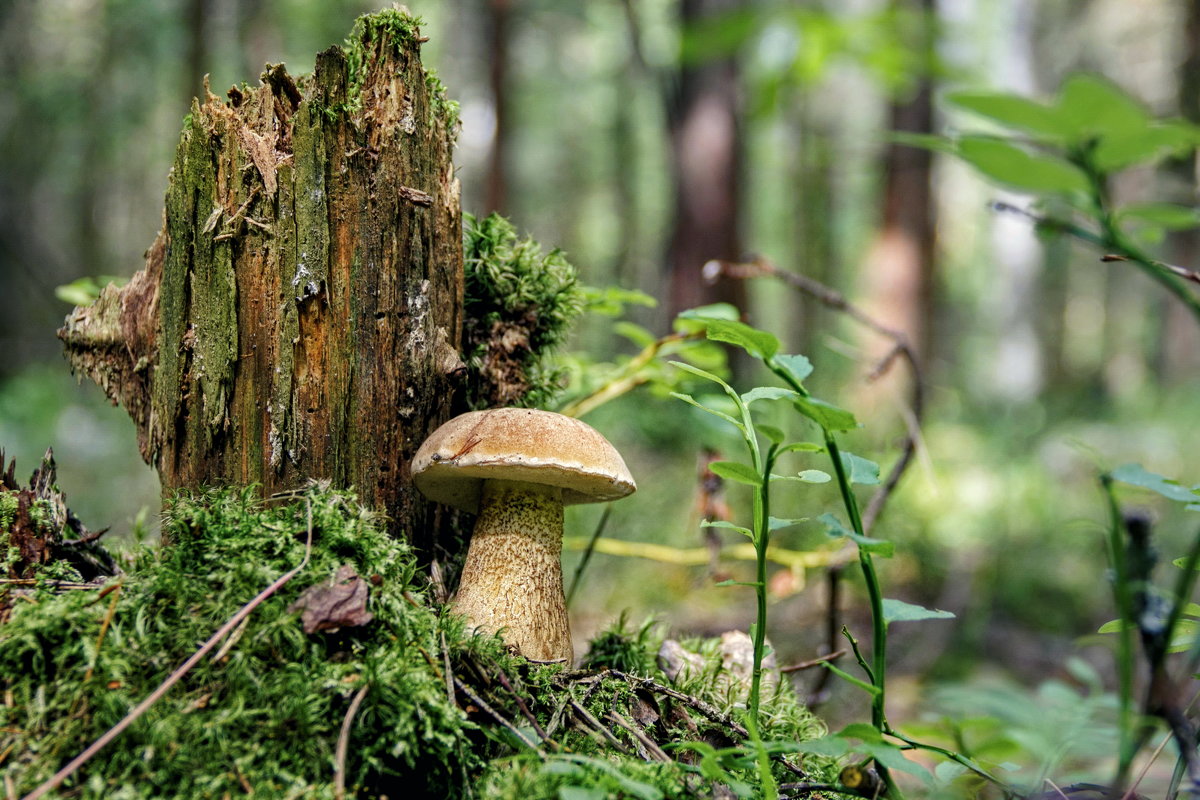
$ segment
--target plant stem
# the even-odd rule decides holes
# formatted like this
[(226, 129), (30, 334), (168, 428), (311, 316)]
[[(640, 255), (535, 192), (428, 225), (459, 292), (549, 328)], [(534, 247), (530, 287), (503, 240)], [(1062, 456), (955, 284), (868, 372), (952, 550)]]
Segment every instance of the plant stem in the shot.
[(1132, 602), (1125, 558), (1122, 519), (1111, 476), (1105, 473), (1101, 478), (1110, 512), (1109, 555), (1113, 571), (1114, 598), (1120, 620), (1118, 664), (1119, 733), (1120, 741), (1118, 770), (1113, 782), (1113, 787), (1123, 787), (1127, 781), (1136, 749), (1132, 733), (1133, 639), (1135, 624), (1133, 619)]
[[(860, 546), (859, 556), (872, 613), (872, 662), (873, 682), (879, 691), (872, 702), (872, 721), (874, 726), (882, 731), (885, 725), (885, 690), (887, 625), (883, 614), (882, 591), (871, 554)], [(826, 430), (825, 440), (845, 507), (853, 530), (860, 535), (864, 535), (862, 522), (838, 446), (832, 434)]]
[(1160, 262), (1150, 258), (1137, 247), (1132, 244), (1116, 224), (1108, 199), (1107, 175), (1095, 166), (1088, 151), (1075, 154), (1074, 159), (1087, 175), (1091, 186), (1091, 195), (1094, 205), (1093, 211), (1101, 230), (1102, 245), (1108, 252), (1122, 255), (1149, 276), (1158, 282), (1184, 304), (1196, 319), (1200, 323), (1200, 301), (1184, 280), (1164, 267)]
[[(872, 682), (878, 691), (872, 698), (872, 723), (881, 733), (887, 725), (885, 712), (886, 704), (885, 686), (887, 625), (883, 614), (882, 591), (871, 554), (859, 546), (859, 561), (863, 573), (871, 608), (873, 637), (872, 646)], [(840, 450), (833, 432), (822, 426), (826, 449), (831, 460), (843, 502), (853, 530), (860, 536), (866, 536), (857, 501), (852, 491)], [(766, 365), (796, 392), (805, 397), (811, 396), (805, 387), (771, 359), (766, 359)], [(902, 797), (885, 766), (876, 759), (876, 768), (888, 787), (888, 795), (898, 799)]]
[(762, 482), (755, 493), (753, 530), (756, 553), (756, 575), (755, 582), (756, 604), (756, 622), (753, 633), (753, 672), (748, 706), (753, 719), (757, 721), (759, 712), (761, 691), (762, 663), (765, 656), (765, 633), (767, 614), (766, 580), (767, 576), (767, 552), (770, 534), (768, 522), (770, 503), (770, 475), (774, 463), (775, 447), (771, 447), (761, 469)]

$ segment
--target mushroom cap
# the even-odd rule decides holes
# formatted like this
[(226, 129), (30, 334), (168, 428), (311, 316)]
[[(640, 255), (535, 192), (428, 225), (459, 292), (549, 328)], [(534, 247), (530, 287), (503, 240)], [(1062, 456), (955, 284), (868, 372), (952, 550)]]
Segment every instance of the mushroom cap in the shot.
[(616, 500), (635, 491), (635, 483), (619, 453), (598, 431), (577, 419), (552, 412), (521, 408), (500, 408), (463, 414), (442, 425), (420, 446), (410, 466), (415, 485), (429, 499), (477, 514), (484, 479), (501, 479), (560, 487), (564, 505)]

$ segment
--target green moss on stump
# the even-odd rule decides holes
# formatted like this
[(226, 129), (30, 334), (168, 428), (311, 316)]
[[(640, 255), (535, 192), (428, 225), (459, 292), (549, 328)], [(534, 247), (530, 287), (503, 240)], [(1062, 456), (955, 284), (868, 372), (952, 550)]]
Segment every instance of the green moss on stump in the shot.
[(531, 238), (520, 239), (513, 224), (495, 212), (482, 220), (464, 213), (464, 309), (466, 321), (462, 348), (469, 371), (467, 379), (467, 405), (474, 408), (516, 405), (536, 407), (545, 406), (561, 388), (561, 375), (549, 366), (547, 357), (565, 340), (583, 308), (584, 299), (575, 268), (558, 248), (544, 254), (541, 245)]

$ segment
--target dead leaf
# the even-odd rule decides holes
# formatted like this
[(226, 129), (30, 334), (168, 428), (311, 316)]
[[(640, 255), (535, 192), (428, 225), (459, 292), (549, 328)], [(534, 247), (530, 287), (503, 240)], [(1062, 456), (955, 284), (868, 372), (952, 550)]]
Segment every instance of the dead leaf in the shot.
[(332, 581), (315, 585), (305, 590), (295, 602), (289, 607), (289, 611), (300, 611), (303, 630), (309, 634), (321, 631), (333, 632), (343, 627), (363, 626), (373, 620), (373, 616), (366, 608), (369, 595), (368, 583), (359, 577), (353, 567), (349, 564), (340, 566)]

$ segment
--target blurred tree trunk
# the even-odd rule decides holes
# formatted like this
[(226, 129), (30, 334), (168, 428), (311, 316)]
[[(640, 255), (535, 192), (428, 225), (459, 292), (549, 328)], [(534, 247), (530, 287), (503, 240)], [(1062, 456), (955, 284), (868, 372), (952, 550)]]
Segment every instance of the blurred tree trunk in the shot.
[(495, 127), (489, 157), (485, 191), (485, 213), (495, 212), (506, 213), (508, 197), (508, 159), (510, 123), (509, 56), (511, 0), (488, 0), (488, 62), (489, 80), (494, 110)]
[[(739, 191), (742, 154), (738, 65), (734, 56), (723, 56), (681, 65), (674, 96), (667, 102), (674, 191), (674, 222), (665, 263), (669, 318), (683, 309), (724, 300), (745, 309), (746, 292), (744, 282), (723, 278), (713, 285), (706, 284), (701, 271), (709, 259), (740, 260), (743, 254), (739, 238)], [(740, 9), (744, 0), (680, 0), (680, 23), (684, 32), (695, 28), (699, 23)]]
[(419, 59), (419, 33), (406, 15), (387, 10), (362, 28), (355, 63), (337, 46), (319, 54), (314, 74), (296, 83), (281, 66), (268, 67), (265, 84), (224, 101), (210, 94), (194, 104), (181, 138), (166, 198), (165, 222), (140, 271), (120, 292), (109, 286), (94, 305), (74, 310), (61, 332), (72, 366), (100, 384), (112, 400), (126, 407), (137, 425), (142, 455), (158, 469), (165, 491), (208, 484), (259, 484), (268, 495), (318, 478), (356, 489), (364, 502), (389, 514), (393, 531), (426, 548), (426, 527), (407, 474), (411, 455), (429, 432), (447, 417), (452, 377), (457, 370), (462, 307), (462, 260), (459, 191), (451, 163), (452, 125), (441, 97), (428, 83)]
[[(1200, 370), (1200, 330), (1183, 304), (1170, 297), (1164, 297), (1160, 302), (1165, 306), (1160, 316), (1162, 323), (1160, 351), (1157, 360), (1159, 377), (1169, 382), (1192, 380)], [(1181, 116), (1194, 123), (1200, 123), (1200, 0), (1188, 0), (1186, 7), (1186, 23), (1183, 30), (1183, 59), (1179, 74), (1179, 107)], [(1172, 237), (1171, 260), (1190, 269), (1200, 268), (1200, 230), (1182, 231)], [(1197, 163), (1195, 158), (1177, 161), (1173, 166), (1181, 183), (1190, 189), (1188, 196), (1180, 199), (1186, 205), (1196, 204)]]
[[(863, 277), (864, 302), (877, 320), (907, 335), (919, 358), (928, 362), (934, 316), (935, 252), (935, 212), (932, 188), (932, 151), (893, 143), (887, 147), (883, 167), (884, 180), (882, 217), (880, 229), (869, 251)], [(925, 70), (909, 96), (893, 102), (890, 109), (890, 124), (892, 131), (930, 135), (933, 131), (933, 82)], [(915, 45), (928, 54), (932, 45), (934, 0), (918, 0), (922, 18), (921, 41)], [(881, 355), (891, 344), (882, 341), (874, 350)]]

